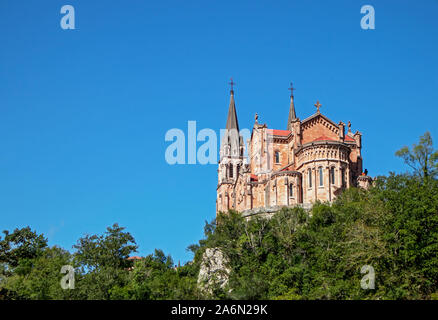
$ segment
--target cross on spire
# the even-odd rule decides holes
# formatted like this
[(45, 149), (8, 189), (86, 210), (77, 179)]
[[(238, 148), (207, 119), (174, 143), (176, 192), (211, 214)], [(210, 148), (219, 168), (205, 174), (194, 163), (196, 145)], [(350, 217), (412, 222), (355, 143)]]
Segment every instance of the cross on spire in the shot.
[(314, 105), (317, 109), (318, 114), (320, 111), (321, 110), (319, 110), (322, 105), (318, 102), (320, 101), (317, 101), (315, 105)]
[(229, 83), (231, 87), (231, 92), (233, 92), (233, 86), (235, 83), (235, 81), (234, 83), (232, 78), (230, 78), (230, 82)]
[(293, 91), (296, 89), (293, 87), (293, 83), (291, 81), (290, 86), (291, 87), (287, 89), (291, 91), (291, 97), (293, 97)]

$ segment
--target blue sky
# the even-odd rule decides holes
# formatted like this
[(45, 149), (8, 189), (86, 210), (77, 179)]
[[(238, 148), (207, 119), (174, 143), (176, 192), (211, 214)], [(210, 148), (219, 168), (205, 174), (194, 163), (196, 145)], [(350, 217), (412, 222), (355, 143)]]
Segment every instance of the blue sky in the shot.
[[(364, 166), (372, 176), (406, 169), (393, 153), (405, 144), (412, 145), (427, 129), (438, 142), (436, 119), (438, 115), (438, 0), (338, 1), (118, 1), (38, 1), (2, 0), (0, 5), (0, 230), (29, 226), (49, 237), (50, 243), (69, 248), (84, 234), (100, 233), (116, 221), (135, 236), (142, 256), (159, 247), (183, 263), (192, 257), (184, 248), (202, 238), (204, 221), (214, 219), (217, 176), (217, 165), (168, 165), (163, 157), (169, 143), (163, 139), (167, 130), (178, 127), (187, 133), (187, 120), (197, 120), (197, 129), (208, 128), (218, 130), (225, 126), (229, 100), (229, 77), (234, 78), (236, 106), (241, 128), (251, 128), (256, 111), (260, 121), (275, 129), (285, 129), (288, 114), (290, 81), (294, 81), (297, 116), (302, 119), (314, 113), (316, 99), (322, 103), (321, 112), (336, 122), (351, 120), (353, 131), (362, 131)], [(67, 3), (75, 7), (76, 30), (62, 30), (60, 8)], [(360, 7), (367, 4), (375, 6), (376, 30), (362, 30)]]

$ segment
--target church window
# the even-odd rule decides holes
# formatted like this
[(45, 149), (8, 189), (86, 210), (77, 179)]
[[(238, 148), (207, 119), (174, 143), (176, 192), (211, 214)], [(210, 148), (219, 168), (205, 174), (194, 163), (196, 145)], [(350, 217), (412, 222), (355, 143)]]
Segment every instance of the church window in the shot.
[(346, 183), (345, 185), (345, 170), (343, 167), (341, 170), (341, 177), (342, 187), (345, 187)]
[(331, 167), (330, 172), (330, 180), (331, 184), (335, 184), (335, 168), (333, 167)]
[(309, 184), (309, 188), (312, 188), (312, 171), (309, 167), (308, 172), (308, 178), (309, 180), (308, 179)]
[(280, 155), (279, 151), (275, 151), (275, 163), (280, 163)]
[(233, 178), (233, 165), (230, 164), (229, 167), (229, 177), (232, 178)]
[(321, 167), (319, 167), (319, 186), (323, 186), (324, 182), (323, 184), (323, 168)]
[(289, 197), (293, 197), (293, 185), (291, 182), (289, 185)]

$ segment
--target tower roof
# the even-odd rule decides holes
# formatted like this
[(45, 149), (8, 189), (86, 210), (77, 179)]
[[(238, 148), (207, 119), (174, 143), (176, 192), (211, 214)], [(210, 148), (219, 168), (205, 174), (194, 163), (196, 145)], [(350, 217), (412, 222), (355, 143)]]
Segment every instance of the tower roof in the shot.
[(296, 116), (294, 104), (293, 95), (291, 97), (289, 113), (288, 119), (287, 130), (291, 131), (292, 129), (291, 122), (296, 119)]
[(294, 104), (294, 97), (293, 93), (294, 89), (292, 84), (291, 82), (291, 87), (288, 89), (291, 91), (290, 102), (289, 116), (288, 117), (287, 130), (291, 131), (292, 129), (291, 122), (295, 120), (296, 118), (296, 116)]
[(239, 132), (239, 128), (236, 110), (234, 98), (234, 91), (235, 90), (231, 89), (230, 94), (230, 102), (229, 107), (227, 120), (226, 127), (227, 130), (234, 129), (236, 129), (238, 133)]
[(221, 160), (223, 156), (234, 157), (240, 157), (241, 153), (241, 148), (240, 148), (243, 144), (243, 137), (239, 133), (239, 128), (236, 110), (234, 98), (234, 92), (233, 87), (234, 83), (231, 78), (230, 101), (227, 120), (225, 133), (222, 140), (221, 147)]

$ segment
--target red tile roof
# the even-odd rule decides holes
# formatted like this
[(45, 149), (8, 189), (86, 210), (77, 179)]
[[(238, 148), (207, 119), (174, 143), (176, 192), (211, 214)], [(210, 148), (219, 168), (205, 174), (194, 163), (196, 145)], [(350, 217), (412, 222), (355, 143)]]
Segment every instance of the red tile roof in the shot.
[(269, 130), (268, 131), (268, 132), (274, 135), (281, 136), (285, 136), (287, 137), (292, 132), (288, 130), (279, 130), (275, 129), (271, 129)]
[(335, 141), (335, 140), (328, 137), (324, 135), (323, 135), (318, 138), (312, 141)]
[(355, 142), (355, 140), (349, 136), (347, 135), (346, 135), (344, 140), (347, 141)]
[(138, 260), (143, 259), (141, 257), (137, 256), (130, 256), (132, 257), (128, 257), (127, 260)]

